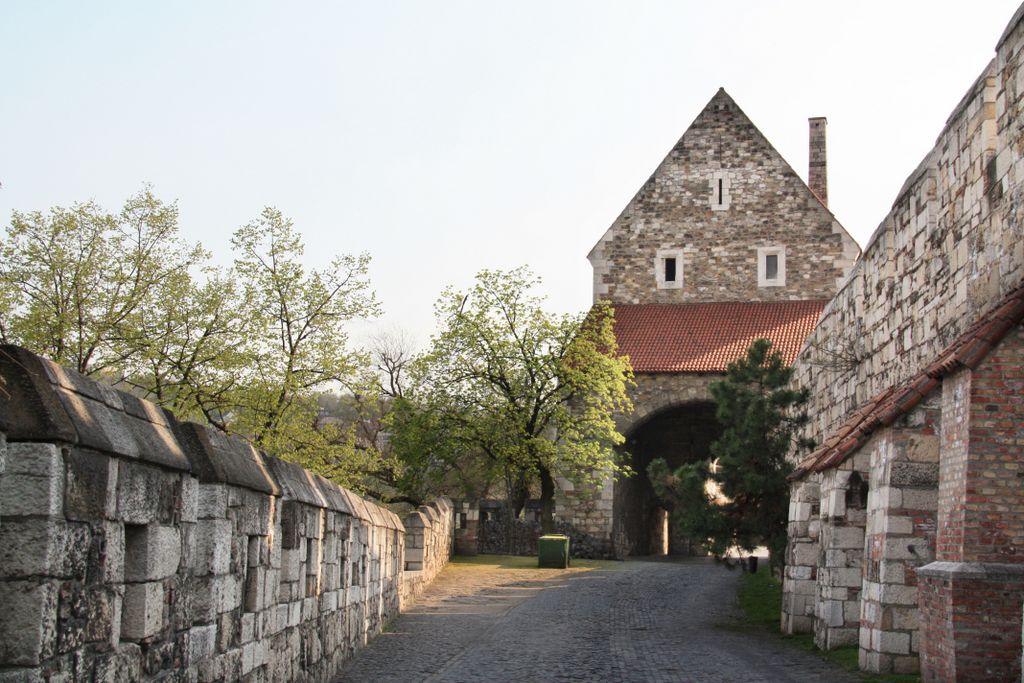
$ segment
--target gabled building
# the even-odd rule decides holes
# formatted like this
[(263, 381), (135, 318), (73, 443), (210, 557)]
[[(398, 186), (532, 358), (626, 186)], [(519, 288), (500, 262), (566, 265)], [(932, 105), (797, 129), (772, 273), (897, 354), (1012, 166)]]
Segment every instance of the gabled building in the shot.
[(619, 554), (686, 552), (685, 539), (675, 538), (646, 478), (646, 466), (653, 458), (664, 457), (673, 466), (707, 457), (709, 446), (719, 433), (707, 384), (723, 376), (728, 363), (741, 357), (754, 339), (766, 336), (791, 362), (859, 255), (859, 247), (827, 208), (825, 118), (810, 119), (811, 172), (808, 185), (801, 179), (727, 93), (720, 88), (587, 256), (594, 271), (594, 300), (610, 300), (616, 309), (616, 334), (622, 352), (630, 355), (636, 375), (635, 412), (618, 420), (636, 476), (607, 483), (598, 500), (577, 502), (568, 483), (560, 517), (571, 519), (577, 529), (608, 540)]

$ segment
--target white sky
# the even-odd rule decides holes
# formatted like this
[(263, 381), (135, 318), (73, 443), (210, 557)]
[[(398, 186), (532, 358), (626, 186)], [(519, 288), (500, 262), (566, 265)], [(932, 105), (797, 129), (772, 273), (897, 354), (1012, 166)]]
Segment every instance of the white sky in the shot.
[(230, 233), (272, 204), (294, 219), (306, 239), (309, 265), (322, 265), (335, 253), (368, 251), (373, 255), (372, 280), (385, 309), (384, 318), (356, 327), (357, 339), (379, 329), (404, 330), (423, 345), (433, 328), (432, 305), (444, 285), (467, 286), (476, 270), (528, 264), (541, 276), (552, 310), (580, 311), (590, 304), (591, 271), (585, 255), (714, 93), (722, 85), (802, 177), (807, 178), (807, 117), (828, 116), (830, 208), (862, 245), (886, 213), (901, 184), (932, 145), (949, 113), (993, 55), (995, 43), (1018, 5), (1014, 0), (845, 2), (599, 2), (593, 1), (439, 2), (42, 2), (5, 0), (0, 8), (0, 219), (7, 221), (12, 210), (33, 210), (93, 198), (112, 211), (147, 181), (161, 198), (180, 202), (182, 231), (228, 263)]

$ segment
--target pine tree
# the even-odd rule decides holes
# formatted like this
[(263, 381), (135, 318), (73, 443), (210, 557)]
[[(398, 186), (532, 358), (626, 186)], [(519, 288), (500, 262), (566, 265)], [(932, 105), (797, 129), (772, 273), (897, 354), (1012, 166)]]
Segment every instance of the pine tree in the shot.
[[(751, 344), (745, 357), (730, 364), (725, 379), (712, 383), (709, 388), (716, 402), (716, 416), (724, 431), (711, 447), (712, 461), (686, 464), (672, 472), (663, 460), (652, 461), (648, 471), (657, 494), (672, 506), (675, 523), (691, 538), (704, 541), (712, 555), (721, 556), (733, 545), (749, 551), (760, 545), (768, 546), (773, 568), (781, 568), (785, 548), (789, 495), (787, 476), (793, 468), (787, 457), (794, 445), (801, 448), (809, 446), (807, 442), (795, 439), (796, 432), (808, 419), (803, 407), (807, 400), (807, 391), (790, 388), (792, 369), (786, 366), (780, 353), (771, 351), (771, 341), (760, 338)], [(715, 483), (722, 496), (717, 496), (704, 485), (708, 481)]]

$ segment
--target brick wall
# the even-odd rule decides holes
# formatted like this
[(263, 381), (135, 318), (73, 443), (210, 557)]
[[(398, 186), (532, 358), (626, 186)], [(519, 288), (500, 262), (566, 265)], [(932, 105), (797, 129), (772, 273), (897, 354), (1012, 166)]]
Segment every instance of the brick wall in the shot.
[(347, 658), (398, 613), (403, 577), (405, 528), (394, 514), (292, 464), (265, 456), (244, 442), (199, 425), (183, 423), (153, 405), (64, 370), (17, 347), (0, 347), (0, 374), (8, 383), (0, 401), (0, 448), (4, 465), (0, 479), (0, 640), (0, 680), (157, 680), (180, 674), (195, 681), (330, 681)]

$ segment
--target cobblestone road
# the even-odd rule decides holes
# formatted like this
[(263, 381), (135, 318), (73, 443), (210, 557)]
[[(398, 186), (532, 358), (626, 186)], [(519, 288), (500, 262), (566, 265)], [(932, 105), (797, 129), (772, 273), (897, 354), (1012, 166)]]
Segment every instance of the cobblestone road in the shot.
[(554, 681), (647, 682), (842, 682), (861, 680), (809, 654), (793, 649), (772, 635), (727, 627), (736, 619), (735, 596), (740, 574), (701, 560), (678, 562), (628, 562), (611, 569), (567, 573), (555, 570), (485, 569), (466, 564), (447, 567), (415, 607), (395, 620), (390, 631), (377, 637), (343, 670), (339, 683), (485, 683)]

